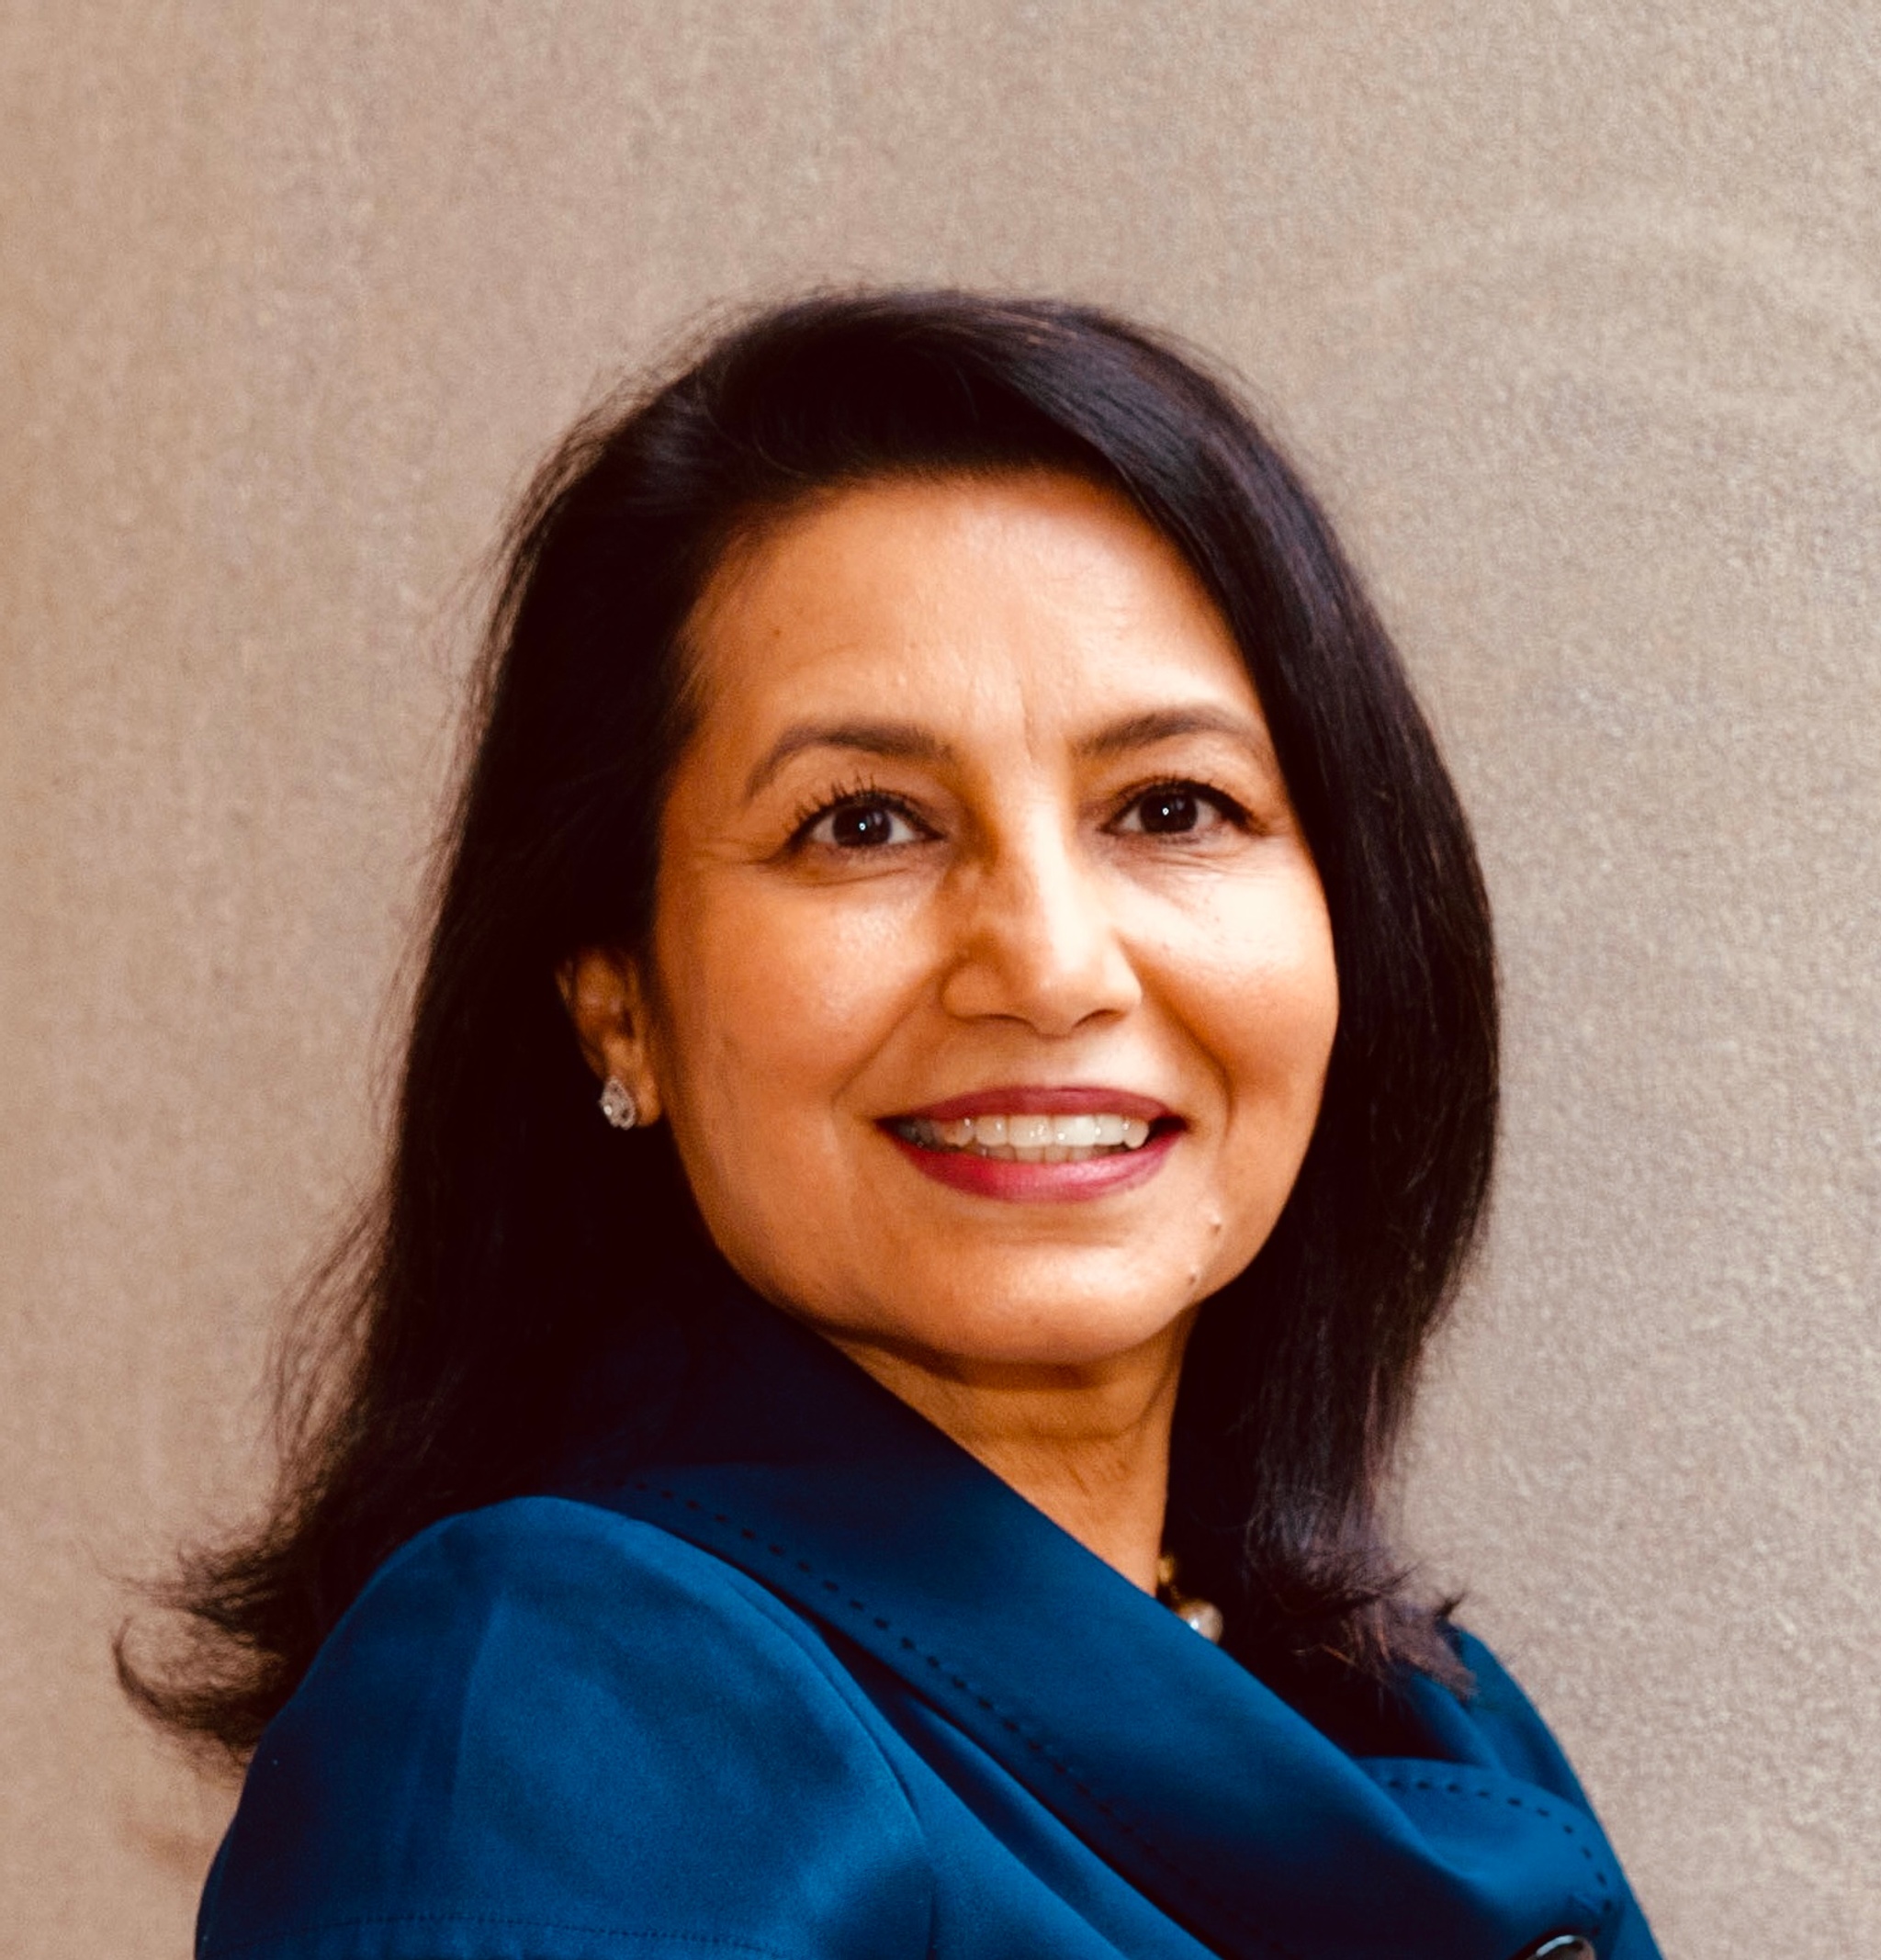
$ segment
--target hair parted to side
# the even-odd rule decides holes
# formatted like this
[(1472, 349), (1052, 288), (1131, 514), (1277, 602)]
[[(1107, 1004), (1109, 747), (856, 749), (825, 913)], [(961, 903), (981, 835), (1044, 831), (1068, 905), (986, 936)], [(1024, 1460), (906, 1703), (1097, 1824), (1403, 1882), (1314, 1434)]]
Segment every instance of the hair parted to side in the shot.
[(186, 1613), (194, 1639), (148, 1665), (118, 1648), (127, 1689), (158, 1718), (240, 1755), (251, 1747), (377, 1564), (439, 1516), (535, 1489), (563, 1446), (570, 1386), (600, 1346), (643, 1341), (650, 1384), (673, 1337), (661, 1264), (699, 1230), (664, 1126), (623, 1137), (603, 1123), (555, 982), (558, 965), (584, 947), (638, 943), (651, 921), (661, 802), (691, 725), (683, 629), (705, 580), (735, 540), (811, 494), (891, 476), (1064, 467), (1119, 488), (1182, 551), (1217, 603), (1248, 664), (1332, 917), (1341, 1008), (1319, 1121), (1292, 1195), (1254, 1265), (1205, 1305), (1190, 1346), (1177, 1418), (1168, 1532), (1186, 1585), (1225, 1608), (1231, 1649), (1262, 1671), (1459, 1673), (1436, 1611), (1413, 1599), (1383, 1535), (1384, 1489), (1425, 1346), (1476, 1234), (1491, 1175), (1497, 1094), (1497, 1009), (1489, 909), (1466, 821), (1393, 648), (1315, 501), (1243, 405), (1189, 354), (1104, 311), (1059, 302), (895, 291), (808, 298), (735, 325), (676, 376), (584, 419), (545, 466), (514, 520), (476, 703), (479, 738), (457, 805), (412, 1019), (391, 1155), (376, 1209), (315, 1290), (314, 1357), (286, 1402), (282, 1481), (270, 1516), (249, 1539), (195, 1558), (165, 1599)]

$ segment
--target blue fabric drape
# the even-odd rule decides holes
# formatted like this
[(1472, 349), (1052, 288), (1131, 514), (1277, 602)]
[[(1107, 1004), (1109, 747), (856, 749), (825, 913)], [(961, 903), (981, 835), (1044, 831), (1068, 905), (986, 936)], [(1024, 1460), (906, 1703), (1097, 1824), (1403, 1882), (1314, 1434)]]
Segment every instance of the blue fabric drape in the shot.
[(1242, 1955), (1276, 1960), (1510, 1960), (1555, 1932), (1586, 1936), (1604, 1960), (1656, 1960), (1656, 1947), (1586, 1798), (1540, 1718), (1485, 1647), (1458, 1636), (1478, 1687), (1465, 1701), (1421, 1678), (1404, 1683), (1374, 1754), (1357, 1722), (1336, 1739), (1090, 1553), (812, 1333), (727, 1285), (716, 1364), (676, 1404), (653, 1459), (624, 1468), (599, 1435), (549, 1491), (445, 1520), (404, 1547), (367, 1585), (262, 1744), (202, 1902), (200, 1960), (570, 1960), (753, 1954), (785, 1960)]

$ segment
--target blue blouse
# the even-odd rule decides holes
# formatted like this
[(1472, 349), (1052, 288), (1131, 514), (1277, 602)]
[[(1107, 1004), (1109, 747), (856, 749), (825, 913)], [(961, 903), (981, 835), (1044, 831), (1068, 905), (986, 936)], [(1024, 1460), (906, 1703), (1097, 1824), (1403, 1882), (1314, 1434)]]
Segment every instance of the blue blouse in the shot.
[(198, 1960), (1515, 1960), (1554, 1934), (1581, 1934), (1605, 1960), (1658, 1960), (1651, 1936), (1587, 1801), (1540, 1718), (1480, 1641), (1458, 1636), (1477, 1688), (1465, 1701), (1419, 1676), (1403, 1683), (1377, 1754), (1357, 1722), (1335, 1738), (1115, 1572), (816, 1335), (748, 1296), (733, 1301), (726, 1364), (667, 1431), (655, 1469), (608, 1468), (602, 1449), (552, 1491), (445, 1519), (404, 1546), (369, 1582), (261, 1743), (201, 1903)]

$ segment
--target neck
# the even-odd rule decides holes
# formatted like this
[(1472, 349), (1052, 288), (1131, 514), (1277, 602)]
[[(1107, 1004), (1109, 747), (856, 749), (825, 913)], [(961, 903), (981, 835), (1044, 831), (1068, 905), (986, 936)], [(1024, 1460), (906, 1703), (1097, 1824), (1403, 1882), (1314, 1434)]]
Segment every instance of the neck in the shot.
[(1171, 1431), (1188, 1316), (1142, 1347), (1087, 1365), (988, 1363), (882, 1346), (849, 1336), (826, 1335), (867, 1372), (957, 1442), (1065, 1531), (1145, 1592), (1155, 1592), (1166, 1513)]

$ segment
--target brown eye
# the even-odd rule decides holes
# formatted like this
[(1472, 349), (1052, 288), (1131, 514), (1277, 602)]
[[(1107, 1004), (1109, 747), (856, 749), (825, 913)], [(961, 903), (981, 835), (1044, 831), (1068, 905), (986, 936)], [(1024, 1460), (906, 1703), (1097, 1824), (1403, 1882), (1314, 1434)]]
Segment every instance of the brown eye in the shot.
[(883, 801), (854, 800), (837, 805), (815, 821), (805, 834), (808, 841), (844, 850), (866, 850), (916, 841), (922, 834), (897, 805)]
[(1158, 786), (1135, 797), (1115, 827), (1121, 831), (1157, 835), (1181, 835), (1213, 829), (1227, 819), (1222, 799), (1193, 783), (1172, 783)]

